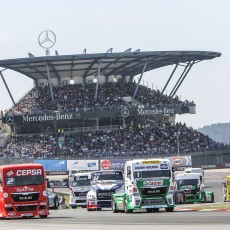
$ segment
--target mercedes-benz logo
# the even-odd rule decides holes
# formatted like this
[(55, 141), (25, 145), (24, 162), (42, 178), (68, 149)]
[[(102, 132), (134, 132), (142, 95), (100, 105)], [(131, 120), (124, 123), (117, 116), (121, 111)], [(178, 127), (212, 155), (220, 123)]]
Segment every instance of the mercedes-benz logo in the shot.
[(41, 33), (40, 34), (38, 38), (38, 42), (41, 47), (47, 49), (48, 49), (54, 46), (56, 42), (56, 36), (53, 31), (47, 30), (46, 30)]
[(10, 115), (6, 117), (6, 121), (8, 124), (12, 124), (14, 121), (14, 117)]
[(121, 113), (122, 117), (126, 118), (127, 117), (129, 116), (129, 110), (126, 108), (125, 108), (121, 110)]

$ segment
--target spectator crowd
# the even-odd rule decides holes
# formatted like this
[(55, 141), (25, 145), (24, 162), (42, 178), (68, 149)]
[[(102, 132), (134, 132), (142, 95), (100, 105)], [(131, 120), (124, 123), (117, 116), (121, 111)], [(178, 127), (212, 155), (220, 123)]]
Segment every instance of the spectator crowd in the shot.
[[(94, 83), (68, 85), (56, 86), (52, 86), (53, 96), (53, 102), (52, 100), (49, 86), (37, 87), (33, 88), (30, 92), (17, 103), (15, 107), (8, 111), (15, 114), (36, 113), (40, 113), (50, 111), (57, 111), (76, 110), (90, 108), (101, 108), (105, 110), (111, 109), (115, 109), (128, 105), (123, 99), (123, 97), (133, 97), (137, 84), (134, 82), (125, 82), (121, 81), (115, 82), (110, 82), (98, 85), (97, 99), (95, 96), (96, 84)], [(182, 105), (195, 104), (186, 100), (187, 101), (182, 101), (176, 96), (172, 98), (166, 95), (161, 94), (160, 90), (154, 90), (140, 84), (134, 98), (136, 103), (128, 104), (130, 106), (143, 105), (148, 107), (158, 105)]]
[[(0, 147), (0, 159), (8, 157), (24, 159), (45, 158), (81, 158), (116, 157), (148, 156), (151, 157), (162, 155), (166, 156), (176, 155), (179, 153), (188, 153), (218, 150), (224, 147), (220, 143), (216, 143), (207, 136), (188, 127), (184, 124), (178, 123), (176, 125), (164, 127), (165, 126), (153, 127), (148, 126), (136, 128), (131, 127), (119, 129), (112, 129), (108, 131), (92, 131), (69, 133), (61, 137), (59, 133), (28, 135), (18, 135), (12, 136), (11, 141), (4, 147)], [(126, 82), (120, 81), (116, 82), (111, 82), (98, 85), (97, 99), (95, 96), (96, 84), (92, 83), (71, 85), (53, 86), (53, 102), (51, 96), (49, 86), (35, 87), (20, 100), (8, 113), (18, 114), (33, 113), (41, 113), (51, 111), (77, 110), (91, 108), (100, 108), (107, 110), (119, 108), (123, 106), (127, 106), (128, 102), (123, 100), (123, 97), (133, 97), (135, 91), (138, 85), (134, 82)], [(176, 96), (172, 98), (166, 95), (161, 94), (160, 90), (153, 90), (140, 84), (133, 100), (129, 105), (130, 107), (139, 105), (143, 105), (147, 107), (158, 105), (194, 105), (194, 102), (182, 101)], [(3, 116), (3, 110), (0, 115)]]
[(114, 157), (147, 156), (152, 157), (161, 155), (164, 156), (172, 156), (181, 153), (203, 152), (206, 151), (222, 150), (225, 146), (212, 140), (207, 136), (188, 127), (184, 124), (178, 123), (174, 126), (149, 128), (151, 127), (139, 128), (129, 128), (106, 131), (84, 132), (70, 133), (61, 138), (57, 134), (13, 136), (11, 142), (5, 147), (0, 149), (0, 157), (12, 157), (29, 159), (40, 158), (65, 158), (69, 159), (74, 158), (87, 158), (110, 157)]

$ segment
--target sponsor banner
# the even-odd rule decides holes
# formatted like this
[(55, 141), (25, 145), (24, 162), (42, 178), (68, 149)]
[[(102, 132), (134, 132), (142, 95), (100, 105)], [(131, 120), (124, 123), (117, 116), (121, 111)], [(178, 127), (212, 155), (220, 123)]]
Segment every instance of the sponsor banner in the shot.
[(193, 165), (193, 167), (200, 168), (205, 169), (203, 170), (214, 169), (219, 169), (223, 168), (223, 164), (205, 164), (201, 165)]
[(46, 171), (46, 175), (68, 175), (69, 172), (67, 171)]
[(44, 160), (36, 159), (35, 158), (34, 163), (43, 165), (45, 172), (47, 169), (47, 160)]
[(226, 163), (221, 166), (224, 168), (230, 168), (230, 163)]
[(124, 171), (124, 166), (127, 160), (128, 161), (130, 159), (105, 159), (100, 161), (100, 170), (120, 170)]
[(214, 164), (211, 165), (201, 165), (201, 168), (204, 169), (215, 169), (219, 168), (220, 167), (220, 164), (219, 167), (217, 166), (219, 165)]
[(67, 170), (75, 169), (84, 170), (99, 170), (99, 161), (97, 160), (67, 160)]
[(49, 171), (66, 171), (67, 169), (67, 165), (66, 160), (47, 160), (47, 166), (46, 170)]
[(193, 167), (200, 168), (205, 169), (203, 170), (213, 169), (217, 169), (230, 168), (230, 163), (224, 163), (220, 164), (209, 164), (197, 165), (193, 165)]
[(174, 157), (166, 157), (166, 159), (169, 159), (171, 163), (172, 167), (187, 167), (192, 166), (192, 163), (191, 156), (178, 156)]

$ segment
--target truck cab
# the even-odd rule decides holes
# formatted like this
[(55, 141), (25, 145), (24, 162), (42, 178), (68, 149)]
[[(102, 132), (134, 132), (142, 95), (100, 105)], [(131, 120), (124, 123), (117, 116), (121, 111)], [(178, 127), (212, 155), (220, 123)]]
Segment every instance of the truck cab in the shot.
[(112, 194), (117, 194), (122, 193), (124, 192), (123, 183), (123, 172), (120, 170), (106, 170), (102, 171), (96, 171), (92, 173), (91, 182), (91, 186), (90, 190), (87, 194), (87, 211), (90, 211), (95, 210), (99, 211), (103, 208), (110, 208), (111, 206), (111, 200)]
[(91, 172), (78, 172), (74, 174), (72, 174), (69, 178), (69, 186), (70, 196), (69, 205), (72, 209), (76, 209), (78, 206), (82, 207), (86, 207), (86, 198), (87, 194), (90, 190), (91, 182)]
[(186, 168), (184, 171), (184, 173), (199, 173), (200, 175), (200, 180), (204, 182), (204, 170), (201, 168)]
[(117, 194), (113, 194), (112, 199), (112, 209), (114, 213), (119, 211), (123, 211), (126, 213), (130, 213), (136, 210), (140, 210), (144, 209), (148, 212), (152, 212), (159, 211), (160, 208), (164, 208), (168, 212), (172, 212), (175, 206), (174, 199), (174, 192), (172, 172), (170, 161), (166, 159), (142, 159), (138, 160), (133, 160), (125, 162), (124, 181), (124, 193)]
[(176, 182), (175, 186), (178, 191), (184, 191), (185, 195), (185, 203), (203, 202), (214, 202), (214, 195), (212, 191), (209, 192), (204, 190), (204, 184), (202, 180), (201, 179), (200, 173), (192, 173), (191, 172), (187, 173), (177, 174), (176, 177), (175, 182)]

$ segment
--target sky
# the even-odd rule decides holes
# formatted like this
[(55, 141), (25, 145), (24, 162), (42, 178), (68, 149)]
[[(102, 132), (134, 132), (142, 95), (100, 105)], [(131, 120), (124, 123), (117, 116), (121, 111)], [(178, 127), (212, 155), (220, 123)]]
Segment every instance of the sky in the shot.
[[(56, 35), (57, 40), (55, 46), (49, 51), (53, 56), (56, 49), (60, 55), (81, 54), (86, 47), (87, 53), (103, 53), (112, 47), (114, 52), (122, 52), (127, 49), (146, 51), (213, 51), (222, 53), (221, 57), (197, 63), (193, 67), (177, 92), (181, 100), (195, 101), (196, 107), (196, 114), (177, 115), (176, 121), (185, 123), (190, 127), (197, 129), (207, 125), (230, 122), (230, 107), (228, 101), (230, 97), (230, 0), (224, 0), (140, 0), (64, 0), (42, 0), (38, 1), (24, 0), (17, 1), (10, 0), (6, 1), (0, 0), (1, 11), (0, 18), (0, 60), (28, 57), (29, 52), (36, 56), (45, 56), (45, 50), (38, 45), (38, 35), (45, 30), (52, 30)], [(33, 87), (33, 81), (27, 77), (12, 71), (7, 70), (2, 72), (15, 101), (17, 101)], [(142, 84), (157, 89), (163, 89), (174, 67), (170, 67), (156, 70), (144, 74)], [(9, 109), (13, 104), (3, 82), (0, 77), (0, 110)], [(179, 71), (174, 77), (166, 93), (169, 93), (179, 76)]]

